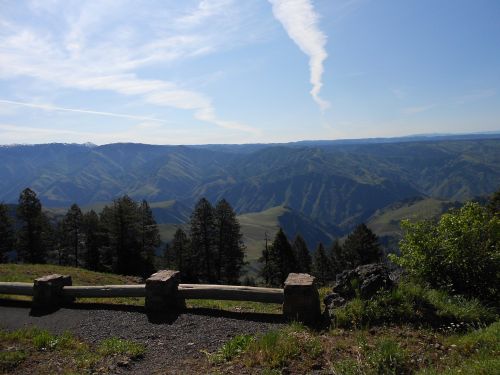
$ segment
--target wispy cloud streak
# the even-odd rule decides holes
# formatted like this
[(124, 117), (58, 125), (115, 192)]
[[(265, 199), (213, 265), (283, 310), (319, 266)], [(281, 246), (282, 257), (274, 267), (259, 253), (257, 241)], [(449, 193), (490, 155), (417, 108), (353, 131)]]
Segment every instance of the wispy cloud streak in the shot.
[(56, 106), (41, 104), (15, 101), (0, 99), (0, 103), (26, 107), (46, 110), (51, 111), (70, 112), (86, 114), (102, 116), (114, 117), (130, 119), (134, 120), (138, 120), (158, 122), (165, 123), (165, 121), (163, 120), (150, 117), (139, 116), (124, 114), (109, 112), (97, 111), (81, 109), (60, 107)]
[(272, 5), (273, 13), (275, 17), (284, 27), (288, 35), (309, 58), (310, 77), (310, 81), (313, 87), (310, 92), (313, 98), (318, 104), (322, 110), (326, 109), (330, 106), (329, 102), (320, 97), (320, 91), (322, 87), (322, 77), (324, 70), (323, 64), (328, 56), (325, 47), (327, 39), (326, 35), (319, 29), (318, 22), (319, 18), (312, 5), (311, 0), (268, 0)]

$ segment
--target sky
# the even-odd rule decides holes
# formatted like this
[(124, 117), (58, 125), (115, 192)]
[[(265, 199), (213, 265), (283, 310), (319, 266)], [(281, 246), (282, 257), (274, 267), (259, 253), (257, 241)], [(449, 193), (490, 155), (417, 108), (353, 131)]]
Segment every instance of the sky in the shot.
[(103, 0), (0, 0), (0, 144), (48, 143), (53, 142), (102, 144), (120, 142), (160, 144), (258, 143), (402, 136), (417, 134), (500, 131), (500, 0), (490, 0)]

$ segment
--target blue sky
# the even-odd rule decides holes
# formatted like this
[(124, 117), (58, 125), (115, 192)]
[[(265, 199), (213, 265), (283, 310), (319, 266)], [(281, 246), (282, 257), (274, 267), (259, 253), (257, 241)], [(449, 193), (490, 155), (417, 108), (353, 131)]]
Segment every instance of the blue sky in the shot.
[(63, 142), (91, 143), (134, 142), (164, 144), (239, 143), (398, 136), (413, 134), (500, 131), (500, 0), (200, 0), (98, 1), (44, 0), (20, 1), (0, 0), (0, 144)]

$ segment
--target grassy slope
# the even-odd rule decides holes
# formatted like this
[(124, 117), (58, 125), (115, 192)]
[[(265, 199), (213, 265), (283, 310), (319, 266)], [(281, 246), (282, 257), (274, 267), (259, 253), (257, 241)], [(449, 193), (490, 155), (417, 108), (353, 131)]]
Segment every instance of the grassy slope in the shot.
[(415, 220), (432, 219), (438, 217), (449, 208), (452, 202), (433, 198), (426, 198), (415, 202), (403, 203), (396, 206), (392, 205), (385, 209), (379, 211), (368, 220), (368, 225), (378, 236), (392, 236), (400, 234), (400, 221), (406, 219)]

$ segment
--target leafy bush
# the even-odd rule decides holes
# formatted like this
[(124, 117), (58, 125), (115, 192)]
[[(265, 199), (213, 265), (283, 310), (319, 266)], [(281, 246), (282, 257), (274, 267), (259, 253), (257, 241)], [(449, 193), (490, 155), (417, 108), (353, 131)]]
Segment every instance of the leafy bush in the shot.
[(403, 267), (413, 276), (420, 280), (428, 283), (435, 288), (443, 288), (454, 294), (462, 294), (469, 297), (476, 297), (484, 301), (498, 304), (499, 299), (500, 271), (500, 217), (491, 213), (485, 208), (476, 203), (468, 202), (460, 209), (443, 215), (437, 224), (427, 221), (412, 223), (408, 221), (402, 221), (403, 238), (400, 244), (401, 256), (391, 255), (391, 260)]

